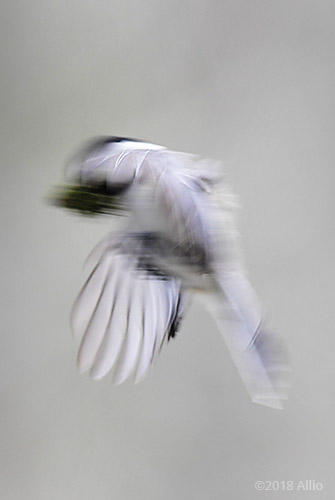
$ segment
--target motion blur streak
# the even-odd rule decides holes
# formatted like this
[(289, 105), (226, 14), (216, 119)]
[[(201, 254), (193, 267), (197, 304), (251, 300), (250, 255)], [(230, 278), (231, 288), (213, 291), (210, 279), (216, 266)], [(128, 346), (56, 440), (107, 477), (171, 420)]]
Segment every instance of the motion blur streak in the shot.
[(75, 337), (81, 339), (78, 357), (78, 367), (81, 373), (88, 371), (94, 379), (102, 379), (113, 367), (115, 383), (123, 382), (135, 371), (135, 381), (141, 380), (153, 364), (164, 342), (175, 336), (192, 295), (199, 292), (204, 296), (217, 321), (232, 357), (253, 401), (275, 408), (281, 408), (288, 389), (288, 367), (280, 340), (266, 325), (262, 307), (246, 276), (241, 264), (233, 218), (235, 199), (225, 187), (216, 164), (193, 155), (171, 151), (164, 147), (131, 139), (116, 137), (103, 137), (94, 140), (79, 152), (70, 163), (67, 172), (69, 185), (57, 191), (54, 197), (55, 202), (67, 208), (91, 215), (106, 213), (128, 215), (126, 230), (107, 236), (94, 250), (89, 259), (95, 265), (74, 306), (72, 313), (72, 324)]

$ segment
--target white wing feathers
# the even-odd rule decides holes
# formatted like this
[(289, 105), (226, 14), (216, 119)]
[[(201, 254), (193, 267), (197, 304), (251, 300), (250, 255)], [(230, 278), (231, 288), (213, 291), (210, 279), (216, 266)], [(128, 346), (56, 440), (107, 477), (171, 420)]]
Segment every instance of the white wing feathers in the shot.
[(133, 287), (130, 292), (131, 294), (129, 302), (130, 308), (128, 314), (128, 333), (125, 337), (121, 352), (120, 351), (117, 367), (114, 373), (114, 382), (117, 384), (121, 383), (129, 377), (135, 368), (141, 350), (143, 335), (143, 310), (145, 297), (143, 291), (143, 284), (141, 280), (134, 280)]
[(146, 274), (136, 268), (133, 257), (121, 254), (117, 246), (112, 246), (104, 242), (105, 251), (85, 284), (76, 301), (72, 311), (72, 326), (75, 337), (82, 339), (78, 354), (78, 368), (81, 373), (88, 371), (94, 379), (100, 379), (114, 367), (114, 383), (121, 383), (136, 369), (136, 381), (141, 380), (147, 373), (155, 359), (174, 321), (179, 314), (178, 307), (179, 296), (181, 292), (179, 281), (172, 279), (162, 279), (157, 276)]

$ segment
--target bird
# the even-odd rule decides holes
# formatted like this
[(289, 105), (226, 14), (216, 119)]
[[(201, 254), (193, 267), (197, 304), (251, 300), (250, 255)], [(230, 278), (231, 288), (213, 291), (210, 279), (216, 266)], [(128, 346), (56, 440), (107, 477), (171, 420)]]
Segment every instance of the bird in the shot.
[(142, 380), (150, 371), (164, 344), (175, 337), (193, 297), (200, 297), (215, 319), (239, 374), (253, 402), (280, 409), (287, 398), (289, 367), (283, 342), (269, 325), (262, 305), (248, 278), (243, 261), (235, 219), (237, 202), (223, 175), (220, 162), (204, 159), (197, 155), (175, 151), (153, 143), (117, 136), (102, 136), (91, 139), (74, 154), (67, 167), (65, 184), (58, 189), (52, 200), (58, 205), (85, 215), (109, 215), (126, 219), (122, 229), (113, 231), (100, 241), (87, 258), (92, 270), (75, 301), (71, 314), (71, 323), (74, 336), (80, 341), (77, 362), (79, 373), (89, 372), (92, 378), (99, 380), (113, 370), (113, 382), (118, 385), (133, 375), (136, 383)]

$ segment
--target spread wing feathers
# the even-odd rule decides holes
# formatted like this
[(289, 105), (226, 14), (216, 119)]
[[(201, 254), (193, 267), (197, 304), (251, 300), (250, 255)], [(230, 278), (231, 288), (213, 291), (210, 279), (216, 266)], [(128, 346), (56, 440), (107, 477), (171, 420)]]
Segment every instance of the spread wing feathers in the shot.
[(228, 324), (222, 324), (222, 304), (217, 306), (214, 312), (231, 355), (238, 369), (252, 400), (257, 403), (276, 408), (282, 408), (282, 400), (287, 399), (288, 383), (288, 365), (285, 354), (281, 345), (279, 338), (263, 325), (262, 310), (258, 299), (244, 275), (238, 272), (221, 278), (220, 286), (229, 305), (229, 310)]
[(100, 379), (114, 367), (114, 383), (122, 383), (136, 369), (136, 381), (143, 379), (156, 358), (166, 338), (170, 335), (171, 329), (175, 332), (182, 313), (180, 305), (182, 292), (178, 280), (156, 276), (136, 268), (136, 257), (120, 253), (118, 245), (109, 245), (105, 240), (97, 252), (102, 254), (99, 260), (78, 296), (72, 311), (71, 319), (73, 331), (76, 338), (82, 338), (78, 354), (78, 368), (81, 373), (88, 371), (94, 379)]

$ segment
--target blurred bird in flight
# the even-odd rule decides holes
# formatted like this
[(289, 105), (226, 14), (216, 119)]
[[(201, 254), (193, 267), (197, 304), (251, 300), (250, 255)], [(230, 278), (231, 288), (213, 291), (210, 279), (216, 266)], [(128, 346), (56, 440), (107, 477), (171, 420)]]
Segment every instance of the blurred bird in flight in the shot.
[(57, 204), (87, 215), (106, 214), (127, 215), (127, 224), (123, 231), (111, 233), (98, 244), (89, 257), (94, 266), (73, 307), (71, 319), (74, 336), (81, 340), (78, 355), (78, 368), (81, 373), (88, 371), (94, 379), (101, 379), (113, 368), (114, 383), (121, 383), (134, 373), (136, 382), (141, 380), (152, 366), (164, 343), (175, 336), (193, 294), (201, 294), (215, 318), (242, 379), (253, 401), (270, 407), (281, 408), (287, 393), (287, 379), (288, 367), (280, 339), (269, 329), (264, 317), (263, 308), (248, 280), (242, 265), (234, 222), (235, 200), (225, 186), (219, 164), (190, 154), (171, 151), (161, 146), (127, 138), (113, 137), (101, 137), (93, 140), (75, 155), (67, 170), (68, 183), (53, 196)]

